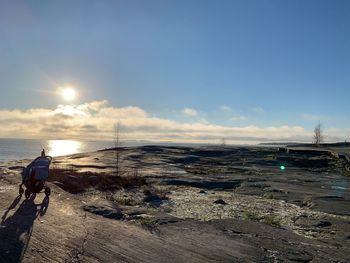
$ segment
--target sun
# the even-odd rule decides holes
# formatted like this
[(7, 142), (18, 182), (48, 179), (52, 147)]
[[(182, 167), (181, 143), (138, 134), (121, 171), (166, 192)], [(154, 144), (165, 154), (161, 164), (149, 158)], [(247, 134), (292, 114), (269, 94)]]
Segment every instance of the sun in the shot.
[(75, 99), (76, 97), (76, 91), (71, 87), (66, 87), (61, 90), (61, 96), (62, 96), (64, 100), (69, 101), (71, 101)]

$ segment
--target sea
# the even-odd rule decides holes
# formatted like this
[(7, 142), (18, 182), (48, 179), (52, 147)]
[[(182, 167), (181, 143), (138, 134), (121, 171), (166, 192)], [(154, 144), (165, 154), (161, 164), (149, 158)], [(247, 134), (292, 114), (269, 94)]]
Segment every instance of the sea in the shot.
[(47, 155), (54, 157), (85, 152), (90, 152), (113, 147), (113, 142), (103, 141), (91, 141), (69, 140), (47, 140), (25, 139), (4, 139), (0, 138), (0, 161), (18, 160), (25, 159), (29, 159), (34, 158), (40, 155), (42, 149), (45, 149)]
[[(0, 162), (13, 160), (32, 159), (40, 155), (42, 149), (45, 149), (46, 154), (53, 157), (69, 155), (78, 153), (91, 152), (104, 149), (113, 148), (114, 146), (113, 141), (94, 141), (72, 140), (48, 140), (26, 139), (10, 139), (0, 138)], [(177, 145), (190, 146), (202, 146), (206, 144), (188, 144), (168, 143), (164, 143), (145, 141), (123, 141), (121, 145), (127, 147), (149, 145), (169, 145), (173, 146)]]

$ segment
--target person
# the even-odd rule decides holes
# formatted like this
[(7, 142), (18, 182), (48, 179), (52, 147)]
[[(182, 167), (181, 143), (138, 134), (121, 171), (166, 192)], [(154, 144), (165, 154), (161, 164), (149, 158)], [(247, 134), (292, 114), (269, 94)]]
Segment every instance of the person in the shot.
[(45, 149), (42, 149), (41, 153), (41, 157), (45, 157), (46, 156)]

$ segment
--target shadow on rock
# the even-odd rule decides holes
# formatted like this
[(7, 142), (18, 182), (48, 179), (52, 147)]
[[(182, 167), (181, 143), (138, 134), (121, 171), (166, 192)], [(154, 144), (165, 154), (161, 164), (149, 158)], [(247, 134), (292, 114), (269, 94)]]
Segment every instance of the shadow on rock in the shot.
[(0, 228), (0, 262), (21, 262), (30, 240), (32, 234), (34, 222), (38, 215), (44, 215), (46, 212), (48, 207), (49, 201), (47, 197), (43, 200), (42, 204), (36, 205), (34, 201), (35, 196), (33, 196), (29, 199), (25, 199), (20, 205), (16, 211), (14, 212), (12, 216), (7, 217), (10, 210), (15, 208), (19, 202), (22, 196), (17, 196), (13, 202), (2, 217)]
[(17, 206), (20, 201), (22, 196), (20, 195), (18, 195), (14, 200), (7, 210), (6, 211), (2, 217), (2, 221), (1, 224), (2, 225), (6, 218), (9, 212)]
[(200, 188), (209, 190), (216, 189), (233, 189), (237, 188), (241, 185), (242, 181), (240, 180), (220, 181), (206, 181), (202, 180), (200, 181), (182, 180), (174, 179), (172, 180), (168, 180), (165, 182), (169, 185), (186, 186), (187, 186)]
[(41, 216), (44, 216), (46, 214), (49, 204), (49, 197), (45, 196), (45, 197), (42, 202), (39, 212), (40, 217)]

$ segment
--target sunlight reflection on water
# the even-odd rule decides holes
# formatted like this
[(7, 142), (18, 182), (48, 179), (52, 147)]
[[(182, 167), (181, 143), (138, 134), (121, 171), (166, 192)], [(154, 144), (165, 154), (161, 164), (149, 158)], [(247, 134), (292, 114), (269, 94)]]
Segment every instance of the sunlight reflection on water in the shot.
[(82, 152), (84, 144), (82, 142), (73, 140), (49, 140), (48, 143), (48, 149), (47, 153), (48, 155), (53, 157), (67, 155), (74, 154)]

